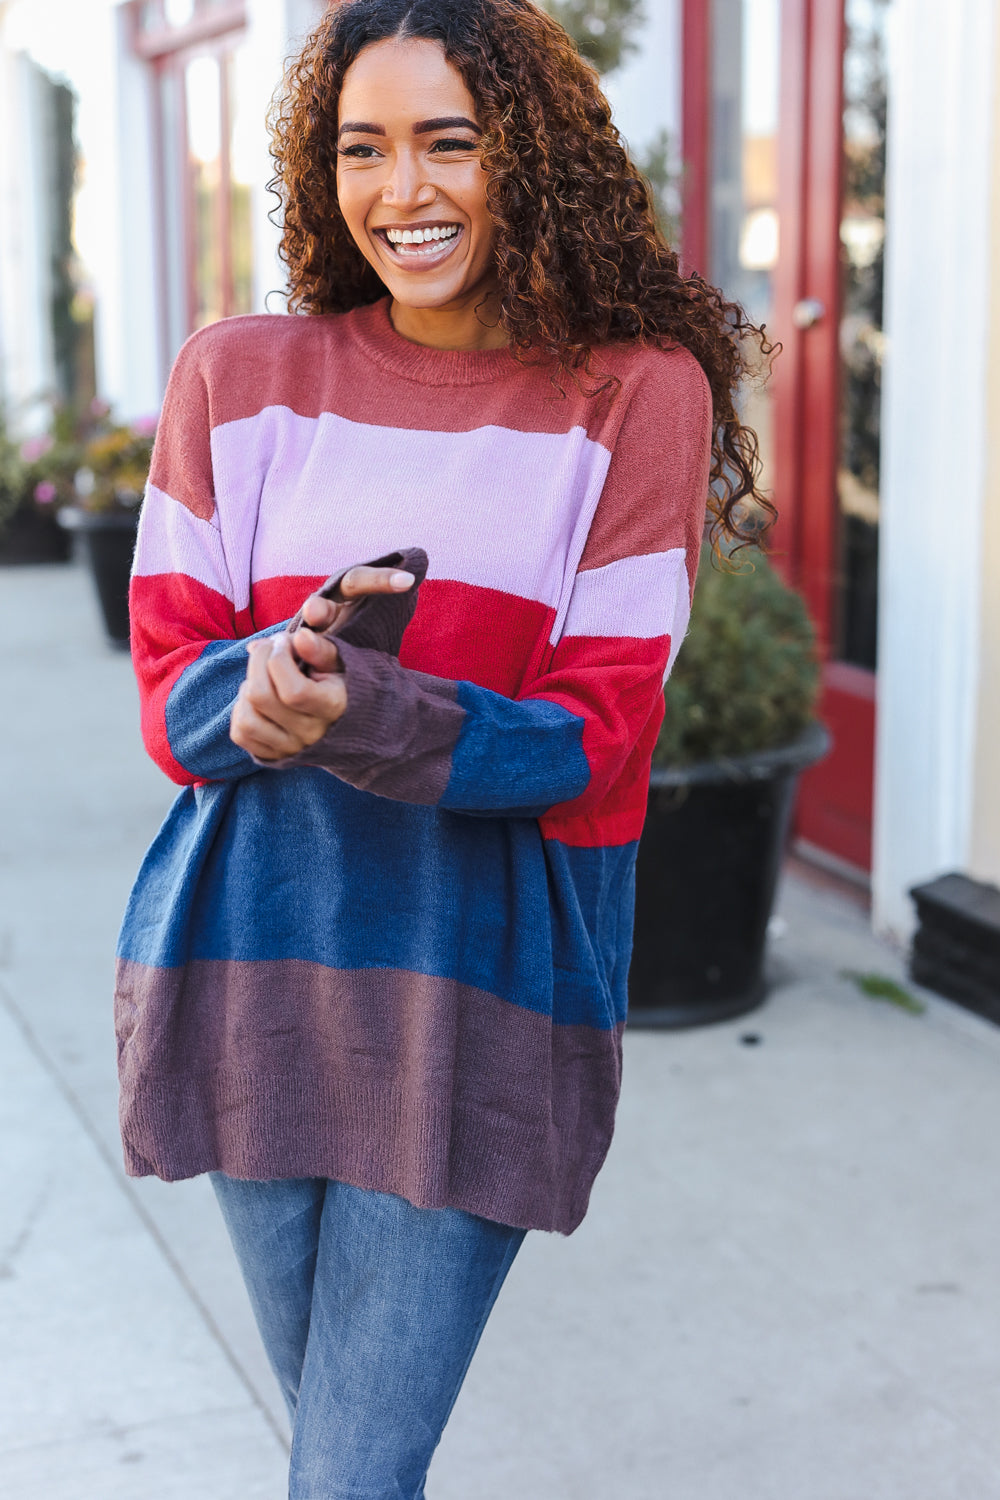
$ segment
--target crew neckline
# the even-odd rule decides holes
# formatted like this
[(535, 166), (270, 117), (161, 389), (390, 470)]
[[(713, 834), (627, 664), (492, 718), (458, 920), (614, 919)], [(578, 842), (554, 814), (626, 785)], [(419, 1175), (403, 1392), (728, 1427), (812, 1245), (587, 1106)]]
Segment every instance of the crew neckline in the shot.
[(415, 343), (401, 335), (394, 327), (389, 314), (390, 298), (386, 296), (372, 304), (354, 309), (346, 315), (357, 342), (367, 357), (382, 368), (422, 384), (452, 386), (487, 383), (521, 368), (508, 348), (481, 350), (443, 350)]

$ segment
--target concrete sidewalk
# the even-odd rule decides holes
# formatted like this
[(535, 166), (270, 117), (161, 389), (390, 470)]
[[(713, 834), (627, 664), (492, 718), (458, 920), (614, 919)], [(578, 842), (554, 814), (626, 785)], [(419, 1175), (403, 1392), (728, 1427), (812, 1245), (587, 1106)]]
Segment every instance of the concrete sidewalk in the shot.
[[(773, 958), (775, 988), (766, 1008), (745, 1021), (684, 1034), (629, 1033), (618, 1133), (584, 1225), (571, 1239), (531, 1234), (512, 1270), (431, 1473), (431, 1500), (997, 1500), (1000, 1497), (1000, 1032), (933, 997), (919, 1018), (862, 996), (838, 975), (845, 968), (901, 975), (899, 959), (873, 940), (857, 905), (789, 878)], [(25, 1500), (282, 1500), (285, 1422), (256, 1338), (245, 1297), (206, 1182), (127, 1181), (120, 1168), (110, 999), (112, 956), (118, 922), (137, 864), (173, 793), (140, 749), (130, 664), (103, 645), (87, 577), (74, 567), (0, 572), (0, 682), (4, 707), (0, 781), (0, 1496)]]

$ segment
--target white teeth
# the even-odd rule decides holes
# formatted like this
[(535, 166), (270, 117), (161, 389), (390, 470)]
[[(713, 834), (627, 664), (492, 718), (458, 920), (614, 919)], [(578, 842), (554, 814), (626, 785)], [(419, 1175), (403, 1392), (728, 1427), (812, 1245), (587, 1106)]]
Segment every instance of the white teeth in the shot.
[(450, 240), (459, 234), (459, 226), (452, 225), (447, 227), (433, 226), (425, 229), (409, 230), (387, 229), (385, 233), (389, 243), (397, 247), (403, 245), (419, 245)]

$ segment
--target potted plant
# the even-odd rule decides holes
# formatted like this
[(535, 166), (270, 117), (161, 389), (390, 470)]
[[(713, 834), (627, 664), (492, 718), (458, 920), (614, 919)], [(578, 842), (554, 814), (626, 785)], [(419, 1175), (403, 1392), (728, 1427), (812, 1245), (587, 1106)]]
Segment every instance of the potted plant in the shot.
[(17, 443), (0, 420), (0, 564), (11, 565), (68, 561), (70, 553), (69, 536), (57, 525), (58, 509), (72, 499), (74, 474), (79, 462), (79, 446), (75, 440), (73, 418), (67, 411), (58, 408), (53, 414), (51, 430)]
[(828, 752), (830, 736), (814, 719), (819, 686), (819, 665), (814, 630), (800, 595), (785, 585), (761, 554), (749, 565), (717, 560), (705, 549), (689, 631), (666, 689), (666, 717), (653, 756), (648, 814), (638, 850), (635, 940), (629, 980), (631, 1025), (685, 1026), (732, 1018), (760, 1004), (766, 992), (763, 968), (767, 931), (800, 772)]
[(129, 640), (128, 589), (139, 514), (156, 428), (156, 418), (141, 418), (130, 424), (115, 423), (104, 406), (82, 449), (74, 480), (75, 503), (60, 512), (61, 524), (79, 535), (95, 584), (108, 638), (115, 647), (127, 648)]

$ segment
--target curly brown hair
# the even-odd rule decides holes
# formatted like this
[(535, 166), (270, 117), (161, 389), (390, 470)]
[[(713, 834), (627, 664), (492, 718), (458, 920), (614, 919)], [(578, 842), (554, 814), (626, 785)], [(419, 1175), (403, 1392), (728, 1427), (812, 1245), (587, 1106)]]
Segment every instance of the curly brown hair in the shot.
[(355, 243), (339, 210), (336, 181), (339, 98), (345, 74), (364, 47), (387, 38), (436, 40), (462, 76), (480, 111), (482, 165), (487, 175), (487, 203), (496, 228), (500, 320), (517, 359), (552, 358), (556, 375), (593, 377), (595, 351), (607, 343), (634, 342), (686, 348), (697, 358), (711, 386), (714, 423), (709, 509), (715, 543), (758, 544), (777, 512), (756, 487), (760, 466), (756, 433), (740, 421), (735, 400), (742, 383), (776, 352), (763, 331), (701, 275), (682, 275), (677, 255), (659, 233), (649, 187), (628, 157), (593, 69), (580, 55), (566, 31), (529, 0), (341, 0), (328, 11), (289, 67), (271, 115), (272, 151), (284, 220), (280, 253), (288, 269), (291, 310), (317, 314), (339, 312), (380, 299), (386, 289)]

